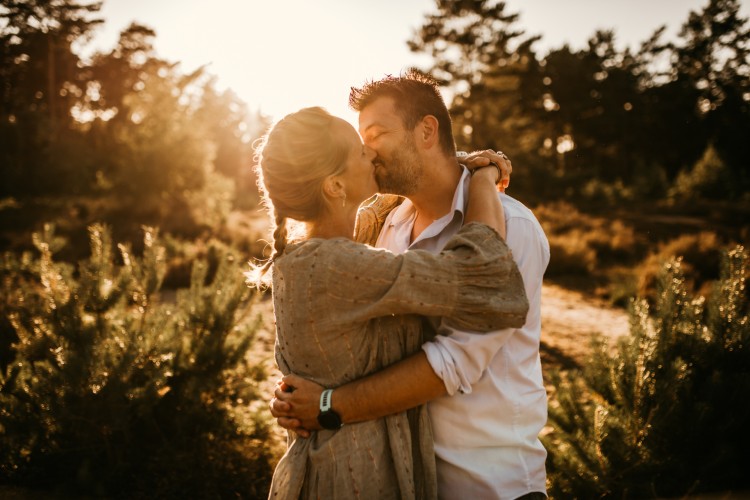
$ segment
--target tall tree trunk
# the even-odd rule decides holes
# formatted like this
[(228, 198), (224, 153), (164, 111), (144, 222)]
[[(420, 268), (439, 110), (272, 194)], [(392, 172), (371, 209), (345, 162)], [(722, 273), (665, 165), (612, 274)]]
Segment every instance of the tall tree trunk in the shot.
[(52, 34), (48, 31), (47, 35), (48, 55), (47, 78), (48, 109), (50, 121), (50, 142), (56, 141), (58, 131), (56, 101), (56, 71), (55, 48)]

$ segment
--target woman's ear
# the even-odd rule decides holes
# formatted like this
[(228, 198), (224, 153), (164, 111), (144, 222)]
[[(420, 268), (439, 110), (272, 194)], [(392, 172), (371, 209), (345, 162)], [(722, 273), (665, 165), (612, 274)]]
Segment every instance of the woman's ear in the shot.
[(421, 120), (418, 127), (418, 134), (417, 138), (423, 145), (424, 149), (429, 149), (438, 144), (439, 140), (439, 124), (437, 118), (432, 115), (426, 115)]
[(336, 175), (330, 175), (324, 179), (323, 184), (323, 191), (327, 198), (331, 200), (341, 198), (345, 196), (345, 187), (343, 182), (340, 176)]

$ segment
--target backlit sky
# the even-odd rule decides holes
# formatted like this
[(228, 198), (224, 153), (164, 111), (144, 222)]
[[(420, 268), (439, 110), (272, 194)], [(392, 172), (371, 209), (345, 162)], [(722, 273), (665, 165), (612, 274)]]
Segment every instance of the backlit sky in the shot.
[[(356, 116), (347, 107), (348, 87), (412, 66), (427, 67), (427, 56), (411, 53), (405, 43), (422, 21), (424, 13), (435, 9), (432, 0), (106, 0), (101, 13), (106, 22), (97, 32), (91, 46), (106, 51), (114, 47), (119, 33), (135, 20), (156, 30), (155, 48), (159, 57), (175, 62), (180, 61), (184, 73), (206, 64), (208, 72), (217, 76), (219, 88), (230, 88), (253, 109), (257, 109), (275, 119), (305, 106), (319, 105), (356, 124)], [(614, 29), (621, 49), (627, 45), (635, 48), (662, 24), (668, 25), (665, 39), (672, 39), (691, 10), (699, 10), (708, 0), (506, 0), (506, 12), (520, 12), (518, 27), (530, 34), (541, 34), (543, 38), (535, 47), (541, 55), (568, 42), (573, 49), (582, 48), (596, 29)], [(743, 0), (742, 15), (750, 18), (750, 0)]]

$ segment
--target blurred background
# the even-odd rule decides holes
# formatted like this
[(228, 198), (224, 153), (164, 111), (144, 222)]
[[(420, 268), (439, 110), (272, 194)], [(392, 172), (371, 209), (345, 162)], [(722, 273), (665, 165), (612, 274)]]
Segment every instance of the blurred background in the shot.
[[(746, 246), (750, 240), (750, 7), (744, 0), (480, 1), (345, 2), (340, 0), (264, 2), (4, 0), (0, 6), (0, 243), (3, 296), (0, 302), (0, 476), (0, 495), (180, 496), (262, 498), (284, 442), (265, 409), (268, 385), (274, 377), (272, 312), (266, 294), (251, 294), (241, 281), (248, 260), (267, 257), (267, 224), (253, 176), (253, 144), (275, 120), (304, 106), (320, 105), (356, 124), (356, 115), (346, 108), (349, 88), (414, 66), (437, 77), (451, 110), (458, 149), (502, 149), (514, 162), (510, 193), (535, 211), (550, 239), (552, 255), (545, 286), (567, 300), (565, 308), (591, 307), (612, 312), (630, 340), (616, 350), (614, 338), (594, 363), (589, 338), (613, 336), (607, 322), (563, 342), (553, 327), (545, 328), (541, 354), (549, 379), (552, 416), (545, 443), (550, 451), (550, 491), (559, 498), (679, 496), (698, 491), (747, 491), (748, 441), (738, 430), (750, 424), (748, 343)], [(684, 448), (686, 432), (707, 445)], [(606, 372), (613, 377), (609, 388), (596, 385)], [(587, 364), (601, 368), (586, 375), (581, 368)], [(561, 311), (548, 308), (547, 318), (560, 317)]]

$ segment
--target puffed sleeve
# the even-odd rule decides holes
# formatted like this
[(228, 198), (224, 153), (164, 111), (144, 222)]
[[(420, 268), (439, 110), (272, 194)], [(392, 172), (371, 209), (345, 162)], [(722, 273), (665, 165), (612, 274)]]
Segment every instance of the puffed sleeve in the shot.
[(306, 285), (314, 288), (317, 300), (321, 301), (321, 310), (334, 311), (330, 318), (317, 318), (316, 321), (330, 322), (330, 327), (392, 314), (414, 314), (445, 317), (447, 324), (456, 328), (481, 332), (523, 326), (528, 307), (522, 279), (508, 247), (494, 230), (483, 224), (471, 223), (463, 227), (448, 243), (440, 255), (420, 250), (412, 250), (399, 255), (346, 240), (329, 240), (318, 246), (308, 246), (308, 256), (298, 256), (296, 264), (300, 266), (323, 266), (308, 274), (309, 280)]
[(365, 202), (358, 212), (354, 231), (355, 241), (372, 245), (374, 245), (389, 213), (404, 201), (403, 197), (397, 195), (387, 194), (378, 194), (372, 198), (369, 202)]

